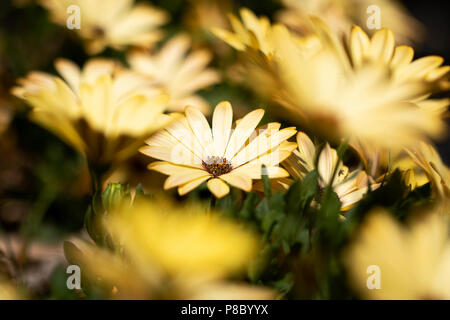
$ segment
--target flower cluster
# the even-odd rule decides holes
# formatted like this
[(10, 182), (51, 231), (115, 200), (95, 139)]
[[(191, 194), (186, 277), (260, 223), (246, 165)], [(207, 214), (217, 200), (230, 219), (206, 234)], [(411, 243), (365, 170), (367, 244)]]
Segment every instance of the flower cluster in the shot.
[[(414, 59), (414, 48), (396, 42), (418, 43), (422, 26), (395, 1), (281, 1), (285, 8), (270, 18), (256, 15), (249, 9), (241, 7), (239, 17), (233, 14), (230, 2), (195, 0), (187, 1), (189, 19), (169, 23), (169, 10), (133, 0), (38, 0), (54, 23), (65, 26), (69, 5), (80, 10), (80, 26), (71, 30), (75, 47), (81, 39), (80, 56), (50, 59), (59, 75), (54, 75), (47, 65), (18, 78), (10, 93), (28, 106), (16, 110), (56, 136), (46, 138), (58, 144), (56, 137), (72, 148), (81, 168), (73, 177), (68, 174), (74, 166), (64, 161), (64, 151), (42, 152), (44, 166), (36, 166), (35, 174), (45, 186), (32, 210), (38, 212), (24, 226), (22, 257), (26, 256), (30, 240), (59, 201), (78, 196), (77, 211), (90, 198), (87, 210), (75, 213), (84, 226), (63, 245), (66, 261), (83, 269), (82, 287), (77, 289), (77, 298), (146, 299), (268, 299), (291, 298), (450, 299), (450, 278), (449, 263), (450, 171), (434, 143), (445, 140), (450, 68), (441, 56), (431, 55)], [(32, 289), (16, 290), (15, 283), (21, 280), (12, 267), (3, 278), (3, 249), (0, 245), (0, 297), (37, 297)], [(368, 5), (378, 5), (390, 21), (377, 31), (363, 30), (362, 13)], [(90, 189), (83, 184), (87, 178), (92, 181)]]

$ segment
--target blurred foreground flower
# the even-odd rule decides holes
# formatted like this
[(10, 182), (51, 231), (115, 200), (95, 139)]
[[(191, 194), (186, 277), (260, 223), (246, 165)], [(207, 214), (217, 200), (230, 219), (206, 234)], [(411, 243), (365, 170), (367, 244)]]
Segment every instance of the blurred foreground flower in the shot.
[[(359, 234), (346, 253), (345, 262), (348, 268), (353, 287), (360, 293), (363, 298), (374, 299), (450, 299), (450, 249), (449, 227), (448, 218), (433, 212), (426, 216), (416, 220), (407, 229), (394, 220), (388, 213), (382, 210), (377, 210), (369, 215)], [(369, 266), (375, 266), (379, 272), (371, 274), (368, 270)], [(374, 277), (379, 277), (379, 288), (370, 289), (369, 285), (375, 285), (377, 281)]]
[(0, 281), (0, 300), (18, 300), (22, 298), (15, 286), (5, 281)]
[[(42, 5), (50, 11), (52, 18), (55, 22), (65, 26), (70, 14), (67, 10), (72, 6), (78, 6), (80, 15), (80, 27), (77, 31), (86, 42), (86, 48), (89, 54), (94, 54), (98, 53), (108, 46), (121, 50), (128, 45), (149, 48), (163, 37), (162, 31), (158, 28), (168, 20), (168, 14), (162, 10), (153, 7), (147, 4), (140, 4), (134, 5), (134, 0), (39, 0)], [(75, 10), (72, 14), (76, 14)]]
[(240, 14), (242, 22), (232, 14), (228, 15), (233, 32), (218, 28), (212, 28), (212, 32), (218, 37), (226, 42), (235, 49), (241, 51), (245, 51), (249, 49), (252, 49), (260, 51), (265, 55), (269, 57), (274, 53), (275, 49), (273, 45), (273, 40), (272, 35), (273, 31), (269, 19), (266, 17), (258, 17), (250, 10), (246, 8), (240, 8)]
[(443, 61), (440, 57), (426, 57), (412, 62), (412, 49), (404, 46), (395, 48), (392, 33), (387, 30), (377, 31), (370, 41), (366, 35), (357, 28), (352, 32), (350, 57), (338, 38), (318, 18), (312, 18), (315, 30), (315, 34), (301, 38), (289, 32), (285, 27), (280, 25), (270, 26), (268, 21), (261, 23), (259, 28), (251, 27), (244, 24), (243, 30), (236, 29), (235, 34), (224, 32), (215, 32), (232, 46), (243, 52), (246, 59), (253, 63), (246, 63), (247, 71), (253, 76), (254, 86), (261, 88), (275, 101), (285, 107), (284, 117), (288, 117), (335, 141), (344, 138), (351, 141), (357, 139), (372, 148), (390, 148), (397, 149), (415, 144), (418, 139), (435, 138), (441, 137), (446, 129), (441, 117), (448, 104), (448, 99), (438, 100), (427, 99), (431, 93), (447, 89), (445, 85), (441, 85), (442, 79), (448, 75), (449, 67), (440, 67)]
[(13, 94), (29, 103), (32, 107), (31, 119), (50, 130), (86, 156), (91, 164), (98, 167), (107, 167), (114, 163), (121, 161), (134, 154), (144, 140), (154, 132), (170, 122), (171, 117), (163, 113), (168, 101), (168, 96), (163, 90), (153, 85), (152, 80), (122, 68), (113, 61), (104, 59), (93, 59), (87, 62), (82, 71), (73, 62), (61, 59), (56, 61), (55, 66), (64, 79), (49, 74), (38, 72), (31, 72), (27, 77), (17, 80), (21, 86), (13, 89)]
[(410, 156), (426, 175), (431, 184), (433, 192), (433, 200), (437, 201), (438, 208), (445, 214), (450, 214), (450, 168), (444, 164), (437, 150), (431, 145), (421, 141), (414, 147), (407, 150)]
[(175, 207), (166, 201), (150, 202), (146, 200), (140, 200), (132, 207), (124, 206), (109, 215), (105, 225), (116, 245), (116, 254), (80, 242), (79, 249), (69, 243), (64, 248), (69, 261), (78, 264), (91, 281), (103, 283), (116, 298), (185, 299), (269, 299), (274, 297), (274, 293), (269, 289), (225, 281), (228, 276), (240, 276), (246, 269), (259, 250), (259, 242), (255, 235), (232, 222), (218, 217), (216, 213), (209, 213), (197, 206)]
[(209, 113), (210, 107), (206, 101), (200, 96), (195, 94), (196, 91), (206, 88), (220, 81), (220, 76), (215, 70), (206, 68), (212, 57), (210, 52), (206, 50), (197, 50), (193, 51), (187, 55), (191, 41), (188, 35), (178, 35), (171, 39), (157, 52), (150, 54), (143, 51), (135, 51), (128, 56), (128, 61), (132, 69), (148, 76), (154, 79), (155, 83), (162, 85), (167, 89), (170, 96), (170, 102), (167, 108), (172, 111), (183, 111), (186, 105), (192, 105), (197, 107), (204, 113)]
[(279, 130), (281, 125), (277, 123), (270, 123), (266, 126), (255, 131), (256, 127), (264, 115), (264, 110), (260, 109), (251, 112), (236, 122), (236, 126), (232, 129), (233, 110), (229, 102), (222, 102), (216, 106), (213, 116), (211, 129), (203, 114), (197, 109), (193, 107), (186, 107), (185, 112), (186, 116), (181, 118), (165, 129), (147, 140), (148, 145), (139, 150), (149, 156), (163, 161), (152, 162), (148, 168), (170, 176), (165, 180), (164, 189), (178, 187), (179, 195), (184, 195), (206, 181), (209, 190), (219, 199), (230, 192), (228, 184), (248, 192), (252, 189), (252, 179), (261, 179), (262, 165), (266, 165), (267, 173), (270, 178), (288, 177), (288, 173), (277, 165), (290, 155), (296, 144), (285, 141), (296, 133), (296, 129), (291, 127)]
[(384, 28), (388, 28), (392, 30), (399, 41), (405, 43), (416, 43), (423, 39), (423, 27), (418, 20), (411, 16), (398, 0), (342, 0), (338, 1), (330, 0), (283, 0), (281, 1), (287, 7), (278, 14), (278, 19), (283, 23), (287, 25), (294, 30), (304, 35), (314, 32), (313, 27), (310, 22), (309, 16), (318, 16), (328, 23), (334, 32), (338, 34), (344, 34), (348, 32), (353, 24), (366, 26), (369, 21), (374, 21), (370, 18), (378, 14), (380, 19), (380, 26), (375, 29)]
[[(349, 168), (345, 166), (340, 159), (337, 169), (338, 156), (336, 150), (330, 147), (328, 142), (318, 155), (318, 149), (307, 135), (302, 132), (298, 132), (297, 139), (298, 149), (294, 150), (291, 156), (287, 158), (283, 165), (293, 178), (302, 180), (308, 173), (317, 168), (319, 176), (319, 187), (324, 188), (331, 185), (341, 202), (341, 210), (348, 210), (364, 196), (368, 191), (370, 186), (371, 191), (376, 189), (381, 185), (376, 183), (362, 170), (356, 170), (349, 173)], [(318, 156), (317, 167), (316, 160)]]
[(229, 0), (187, 0), (189, 5), (184, 18), (186, 25), (194, 31), (208, 33), (210, 32), (211, 28), (226, 28), (228, 25), (228, 20), (226, 16), (232, 9), (232, 2)]

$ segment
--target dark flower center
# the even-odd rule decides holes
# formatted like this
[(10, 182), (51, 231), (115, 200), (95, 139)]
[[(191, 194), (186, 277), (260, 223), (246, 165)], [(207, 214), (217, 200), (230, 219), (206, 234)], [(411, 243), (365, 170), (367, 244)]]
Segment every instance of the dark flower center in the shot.
[(231, 171), (232, 170), (232, 166), (230, 162), (228, 162), (225, 158), (214, 156), (210, 157), (208, 157), (206, 161), (202, 161), (202, 164), (205, 170), (209, 173), (215, 177), (225, 174)]

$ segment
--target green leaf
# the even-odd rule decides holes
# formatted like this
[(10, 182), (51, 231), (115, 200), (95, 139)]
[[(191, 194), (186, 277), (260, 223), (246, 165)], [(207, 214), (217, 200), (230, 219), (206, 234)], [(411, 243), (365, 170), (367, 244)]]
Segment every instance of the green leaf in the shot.
[(263, 180), (264, 193), (266, 197), (270, 197), (271, 195), (271, 187), (270, 180), (267, 173), (267, 169), (265, 165), (262, 165), (261, 172), (262, 182)]
[(243, 219), (247, 220), (251, 219), (254, 214), (258, 199), (257, 195), (255, 191), (251, 191), (246, 197), (244, 201), (241, 209), (239, 212), (238, 216)]
[(75, 245), (68, 241), (64, 241), (63, 246), (64, 255), (65, 255), (67, 261), (71, 264), (77, 265), (78, 263), (79, 257), (82, 256), (82, 253)]

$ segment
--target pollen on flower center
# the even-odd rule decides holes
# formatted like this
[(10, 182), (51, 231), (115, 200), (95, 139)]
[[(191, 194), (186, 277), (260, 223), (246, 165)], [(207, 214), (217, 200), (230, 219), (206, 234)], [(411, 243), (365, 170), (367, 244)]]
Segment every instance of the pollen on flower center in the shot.
[(232, 166), (230, 162), (225, 158), (220, 157), (216, 156), (209, 156), (206, 161), (202, 161), (202, 164), (206, 171), (215, 177), (225, 174), (231, 171), (232, 170)]

